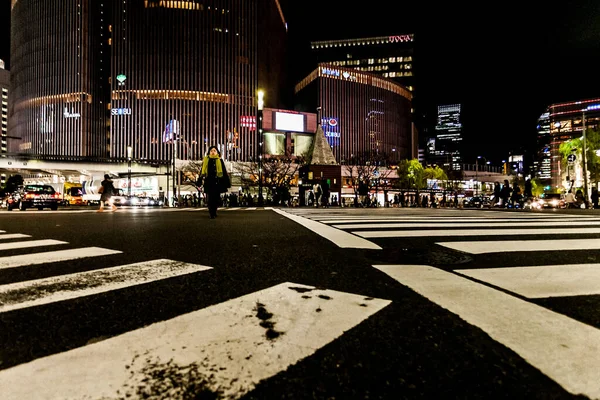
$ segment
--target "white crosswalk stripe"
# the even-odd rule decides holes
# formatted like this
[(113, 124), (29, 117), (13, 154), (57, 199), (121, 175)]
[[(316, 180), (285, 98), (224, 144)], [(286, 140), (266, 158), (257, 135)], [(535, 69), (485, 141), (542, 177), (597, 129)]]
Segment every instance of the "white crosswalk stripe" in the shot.
[[(373, 265), (380, 271), (489, 334), (492, 338), (513, 350), (531, 364), (573, 394), (582, 394), (594, 399), (600, 398), (600, 329), (591, 326), (526, 300), (540, 298), (600, 295), (600, 263), (586, 263), (585, 251), (600, 250), (600, 230), (596, 227), (600, 222), (599, 217), (524, 213), (482, 212), (474, 216), (442, 210), (370, 213), (366, 216), (358, 210), (291, 210), (292, 219), (325, 237), (332, 234), (328, 230), (314, 228), (316, 223), (367, 239), (388, 238), (388, 244), (390, 239), (405, 240), (409, 238), (429, 241), (432, 249), (436, 246), (473, 255), (502, 254), (519, 252), (582, 251), (581, 264), (518, 266), (488, 268), (484, 265), (447, 271), (427, 265)], [(481, 240), (485, 236), (502, 236), (501, 240)], [(568, 238), (572, 235), (594, 235), (594, 238)], [(517, 239), (521, 235), (536, 236), (535, 240)], [(455, 241), (456, 236), (466, 240)]]
[(4, 285), (0, 285), (0, 313), (17, 309), (47, 304), (54, 302), (82, 297), (159, 280), (206, 270), (212, 268), (205, 266), (160, 259), (151, 261), (94, 270), (48, 278)]
[[(389, 300), (383, 300), (291, 283), (283, 283), (273, 287), (105, 340), (76, 349), (43, 358), (0, 372), (0, 385), (3, 389), (3, 399), (115, 398), (134, 395), (138, 387), (160, 386), (172, 384), (170, 372), (190, 372), (193, 379), (205, 378), (208, 389), (224, 398), (238, 399), (251, 390), (261, 381), (284, 371), (290, 366), (309, 356), (367, 318), (390, 304)], [(272, 316), (271, 325), (261, 324), (265, 313)], [(152, 374), (152, 369), (164, 371), (161, 375)]]
[[(1, 399), (137, 398), (141, 390), (159, 388), (163, 398), (178, 398), (186, 382), (174, 382), (171, 378), (184, 372), (191, 384), (203, 383), (202, 392), (210, 391), (218, 398), (238, 399), (254, 389), (258, 383), (280, 373), (319, 350), (365, 320), (389, 305), (392, 301), (294, 283), (287, 282), (103, 340), (92, 342), (77, 348), (35, 359), (0, 371)], [(73, 300), (209, 270), (212, 267), (164, 259), (147, 261), (0, 285), (0, 314)], [(79, 258), (115, 255), (122, 251), (93, 247), (88, 247), (0, 257), (0, 269), (14, 268), (67, 261)], [(10, 243), (1, 250), (38, 246), (69, 243), (47, 239)], [(7, 234), (18, 240), (20, 234)]]

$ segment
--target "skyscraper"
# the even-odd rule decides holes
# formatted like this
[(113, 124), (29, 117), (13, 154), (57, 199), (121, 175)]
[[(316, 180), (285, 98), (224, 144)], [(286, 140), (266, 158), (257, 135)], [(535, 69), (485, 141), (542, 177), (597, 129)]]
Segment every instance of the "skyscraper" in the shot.
[[(258, 68), (269, 64), (268, 104), (277, 102), (278, 89), (282, 81), (282, 62), (286, 33), (286, 23), (277, 0), (255, 0), (242, 2), (233, 0), (129, 0), (110, 2), (89, 0), (41, 2), (32, 0), (12, 0), (12, 59), (14, 102), (12, 106), (11, 135), (21, 139), (10, 145), (10, 152), (46, 157), (94, 158), (120, 160), (127, 159), (127, 148), (131, 146), (133, 159), (159, 163), (171, 160), (174, 150), (173, 139), (177, 145), (178, 158), (199, 158), (211, 144), (217, 145), (226, 158), (243, 161), (256, 155), (256, 133), (242, 123), (256, 113), (256, 92), (261, 84), (260, 77), (267, 75)], [(259, 43), (269, 44), (264, 49)]]

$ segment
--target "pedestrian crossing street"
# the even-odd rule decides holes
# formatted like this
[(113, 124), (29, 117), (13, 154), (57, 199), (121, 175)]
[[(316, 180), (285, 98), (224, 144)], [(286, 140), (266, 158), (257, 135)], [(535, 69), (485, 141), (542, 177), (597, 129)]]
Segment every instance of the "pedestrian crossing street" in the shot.
[(478, 264), (471, 268), (442, 269), (427, 265), (372, 265), (376, 269), (489, 334), (492, 338), (508, 347), (571, 393), (580, 393), (595, 399), (600, 398), (600, 329), (581, 322), (536, 304), (531, 300), (544, 298), (600, 295), (600, 263), (589, 253), (600, 249), (600, 218), (595, 216), (575, 216), (566, 214), (489, 212), (484, 211), (468, 212), (461, 210), (385, 210), (367, 213), (356, 209), (340, 210), (324, 209), (318, 210), (296, 209), (277, 212), (297, 222), (341, 247), (378, 250), (385, 251), (386, 247), (401, 247), (409, 240), (430, 240), (432, 250), (437, 246), (473, 255), (476, 265), (478, 255), (493, 254), (497, 256), (520, 254), (528, 259), (537, 252), (559, 251), (578, 251), (571, 264), (516, 266), (490, 267)]
[[(8, 350), (0, 348), (0, 396), (1, 400), (44, 399), (62, 399), (153, 398), (170, 399), (187, 398), (183, 393), (191, 387), (211, 398), (236, 399), (251, 391), (259, 382), (278, 374), (312, 354), (389, 305), (390, 301), (290, 282), (283, 282), (268, 288), (99, 341), (90, 341), (87, 345), (5, 368), (12, 362), (1, 357)], [(213, 267), (165, 259), (159, 259), (0, 285), (0, 327), (4, 315), (36, 307), (47, 307), (57, 303), (79, 299), (184, 275), (212, 273)], [(72, 248), (67, 242), (48, 239), (38, 240), (30, 235), (0, 231), (0, 270), (36, 267), (79, 259), (103, 258), (105, 264), (114, 264), (123, 251), (96, 247)], [(28, 249), (26, 254), (2, 256), (2, 251)]]

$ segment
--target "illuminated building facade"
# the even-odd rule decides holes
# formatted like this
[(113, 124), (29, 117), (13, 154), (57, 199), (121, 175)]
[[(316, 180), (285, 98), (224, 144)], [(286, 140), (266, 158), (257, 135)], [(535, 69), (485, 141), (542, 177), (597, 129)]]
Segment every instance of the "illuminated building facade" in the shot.
[(412, 94), (402, 85), (369, 73), (359, 72), (350, 68), (337, 67), (326, 64), (319, 64), (318, 68), (296, 85), (295, 90), (299, 106), (307, 111), (319, 110), (318, 117), (337, 162), (342, 163), (355, 157), (369, 154), (383, 156), (393, 163), (410, 157), (412, 149), (412, 125), (411, 110)]
[[(547, 110), (550, 134), (549, 138), (551, 162), (551, 183), (554, 188), (569, 187), (567, 173), (569, 173), (571, 180), (580, 181), (575, 183), (575, 186), (583, 186), (582, 181), (582, 177), (577, 177), (574, 171), (576, 164), (571, 169), (569, 165), (565, 168), (560, 152), (560, 145), (569, 140), (582, 137), (584, 125), (588, 129), (596, 129), (600, 128), (600, 98), (560, 103), (549, 106)], [(540, 127), (537, 128), (539, 133)]]
[(9, 71), (5, 69), (5, 64), (3, 60), (0, 60), (0, 139), (1, 143), (0, 152), (0, 156), (5, 157), (7, 150), (8, 120), (9, 97), (10, 85), (10, 75)]
[(311, 42), (311, 48), (319, 63), (329, 64), (336, 67), (341, 67), (363, 72), (367, 72), (390, 79), (404, 86), (410, 91), (414, 92), (413, 60), (414, 34), (403, 34), (403, 35), (337, 40), (319, 41)]
[[(217, 145), (225, 158), (234, 161), (247, 161), (257, 155), (256, 129), (246, 122), (256, 114), (256, 92), (264, 82), (268, 104), (278, 104), (279, 87), (284, 78), (282, 63), (287, 27), (278, 0), (237, 1), (233, 0), (130, 0), (107, 2), (84, 0), (42, 2), (31, 0), (12, 0), (13, 33), (12, 54), (15, 90), (11, 135), (22, 138), (11, 146), (10, 151), (44, 158), (50, 155), (119, 160), (127, 159), (127, 148), (131, 145), (133, 160), (162, 164), (172, 159), (176, 139), (178, 159), (199, 159), (210, 145)], [(50, 46), (40, 45), (47, 37), (51, 38)], [(259, 70), (259, 65), (268, 65), (268, 71)]]
[(109, 70), (109, 23), (104, 2), (86, 0), (41, 2), (30, 0), (13, 0), (11, 12), (11, 96), (9, 130), (10, 136), (20, 138), (9, 140), (8, 152), (51, 157), (108, 157), (107, 110), (109, 96), (108, 78)]
[(552, 161), (551, 152), (550, 118), (549, 113), (545, 112), (538, 120), (537, 131), (537, 149), (535, 158), (533, 162), (534, 164), (534, 170), (537, 178), (539, 178), (543, 186), (547, 186), (552, 184), (551, 177), (551, 172), (552, 170), (551, 165)]
[(452, 170), (461, 170), (462, 158), (461, 152), (463, 136), (462, 138), (461, 104), (454, 104), (452, 105), (444, 105), (438, 106), (437, 115), (437, 123), (435, 127), (436, 136), (427, 139), (427, 163), (434, 163), (448, 167)]

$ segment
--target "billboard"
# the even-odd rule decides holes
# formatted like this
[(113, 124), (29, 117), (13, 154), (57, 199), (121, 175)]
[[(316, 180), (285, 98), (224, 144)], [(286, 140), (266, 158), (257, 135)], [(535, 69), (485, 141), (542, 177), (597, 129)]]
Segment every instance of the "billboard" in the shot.
[(275, 112), (275, 129), (281, 131), (301, 132), (305, 132), (304, 114), (298, 113)]

